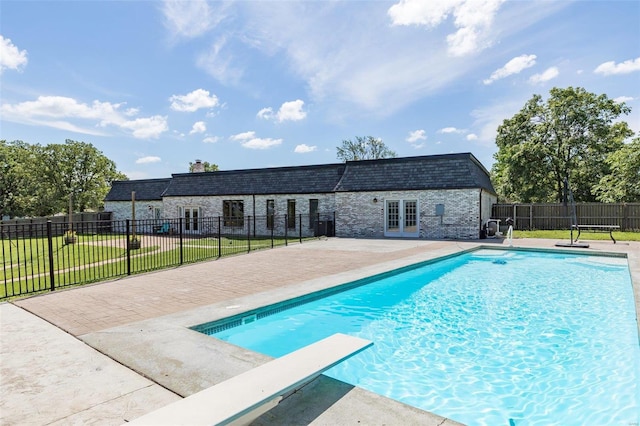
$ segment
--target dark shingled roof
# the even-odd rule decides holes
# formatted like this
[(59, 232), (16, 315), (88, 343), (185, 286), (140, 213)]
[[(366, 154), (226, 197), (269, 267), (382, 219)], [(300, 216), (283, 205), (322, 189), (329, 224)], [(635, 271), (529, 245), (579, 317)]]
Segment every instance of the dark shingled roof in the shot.
[(345, 163), (305, 166), (174, 174), (172, 178), (143, 180), (115, 181), (104, 201), (130, 201), (132, 191), (136, 191), (136, 200), (160, 200), (164, 197), (179, 196), (202, 196), (291, 194), (376, 191), (481, 188), (495, 193), (488, 172), (471, 153), (354, 161)]
[(440, 189), (482, 188), (495, 193), (488, 172), (471, 153), (396, 158), (377, 160), (347, 161), (347, 167), (343, 177), (336, 188), (338, 192), (382, 191), (403, 190)]
[(331, 193), (332, 194), (345, 169), (345, 164), (327, 164), (321, 165), (257, 169), (176, 174), (172, 174), (172, 179), (163, 196), (203, 196), (226, 195), (275, 194)]
[(124, 181), (114, 181), (109, 192), (105, 198), (105, 201), (131, 201), (131, 192), (135, 190), (135, 199), (143, 201), (162, 200), (162, 195), (171, 181), (170, 177), (161, 179), (134, 180)]

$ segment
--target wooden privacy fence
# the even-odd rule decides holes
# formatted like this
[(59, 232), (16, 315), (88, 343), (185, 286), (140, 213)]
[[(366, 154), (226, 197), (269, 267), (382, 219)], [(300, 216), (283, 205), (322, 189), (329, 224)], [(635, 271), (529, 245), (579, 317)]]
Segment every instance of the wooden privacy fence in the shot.
[[(502, 225), (507, 218), (514, 219), (514, 229), (525, 230), (546, 230), (569, 229), (572, 223), (571, 214), (571, 205), (557, 204), (493, 204), (492, 209), (492, 218), (501, 219)], [(577, 225), (618, 225), (622, 231), (640, 231), (640, 203), (577, 203), (575, 207), (576, 211)]]
[[(69, 215), (58, 215), (60, 216), (4, 220), (0, 221), (0, 237), (5, 238), (37, 238), (46, 236), (46, 229), (43, 225), (50, 221), (55, 224), (54, 228), (55, 235), (61, 235), (68, 229)], [(72, 214), (72, 226), (75, 231), (86, 234), (93, 233), (102, 233), (111, 231), (112, 212), (84, 212)]]

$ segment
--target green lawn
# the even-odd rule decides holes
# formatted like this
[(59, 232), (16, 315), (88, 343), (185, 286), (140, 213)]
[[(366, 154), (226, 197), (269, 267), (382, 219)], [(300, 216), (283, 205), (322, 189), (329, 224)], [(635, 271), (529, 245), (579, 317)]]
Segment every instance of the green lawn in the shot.
[[(128, 269), (133, 274), (166, 268), (182, 264), (214, 259), (223, 256), (239, 254), (272, 247), (271, 238), (253, 238), (248, 242), (245, 237), (233, 238), (223, 237), (220, 243), (221, 253), (218, 252), (218, 238), (184, 239), (181, 252), (178, 239), (153, 236), (142, 236), (142, 248), (130, 252), (130, 266), (127, 265), (125, 237), (121, 235), (78, 235), (75, 244), (65, 245), (61, 236), (52, 239), (55, 288), (89, 283), (128, 275)], [(49, 257), (48, 243), (46, 238), (2, 240), (3, 265), (0, 271), (0, 299), (41, 291), (50, 290)], [(300, 238), (282, 239), (273, 239), (273, 247), (289, 243), (297, 243)]]
[[(569, 240), (571, 235), (570, 230), (541, 230), (529, 231), (513, 230), (513, 239), (522, 238), (537, 238), (546, 239)], [(640, 232), (623, 232), (613, 231), (613, 237), (618, 241), (640, 241)], [(605, 233), (597, 232), (597, 233), (585, 231), (580, 234), (580, 240), (606, 240), (611, 241), (609, 233)], [(573, 234), (574, 240), (577, 235), (577, 231), (573, 230)]]

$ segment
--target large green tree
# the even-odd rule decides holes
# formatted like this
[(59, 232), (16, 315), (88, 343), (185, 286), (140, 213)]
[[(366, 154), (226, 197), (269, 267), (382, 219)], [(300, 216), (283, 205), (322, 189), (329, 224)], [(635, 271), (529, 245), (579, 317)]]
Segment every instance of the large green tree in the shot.
[(397, 156), (397, 154), (385, 145), (381, 139), (371, 136), (361, 137), (357, 136), (354, 140), (343, 140), (341, 146), (337, 148), (337, 158), (342, 161), (354, 161), (370, 159), (392, 158)]
[(499, 150), (495, 155), (496, 162), (492, 169), (492, 179), (501, 198), (515, 202), (559, 202), (563, 200), (563, 184), (565, 179), (569, 180), (576, 201), (596, 201), (596, 187), (604, 177), (610, 174), (611, 166), (606, 160), (610, 154), (622, 148), (626, 139), (633, 135), (627, 123), (618, 119), (631, 110), (623, 103), (618, 103), (604, 95), (597, 95), (580, 88), (569, 87), (564, 89), (553, 88), (545, 102), (540, 95), (534, 95), (517, 114), (503, 122), (498, 129), (496, 141)]
[(3, 140), (0, 149), (0, 167), (3, 173), (0, 179), (0, 210), (3, 215), (18, 216), (43, 216), (67, 211), (71, 196), (74, 211), (96, 210), (100, 208), (113, 180), (123, 180), (128, 178), (116, 170), (115, 163), (89, 143), (67, 140), (64, 144), (32, 145), (19, 141), (7, 143)]
[(4, 140), (0, 140), (0, 216), (11, 216), (9, 217), (32, 215), (38, 200), (38, 195), (40, 183), (36, 174), (32, 170), (38, 166), (38, 158), (34, 147), (21, 141), (16, 141), (8, 143)]
[(605, 161), (611, 169), (611, 173), (603, 177), (595, 188), (598, 200), (604, 202), (640, 202), (640, 136), (637, 136), (631, 143), (625, 144), (618, 150), (608, 155)]

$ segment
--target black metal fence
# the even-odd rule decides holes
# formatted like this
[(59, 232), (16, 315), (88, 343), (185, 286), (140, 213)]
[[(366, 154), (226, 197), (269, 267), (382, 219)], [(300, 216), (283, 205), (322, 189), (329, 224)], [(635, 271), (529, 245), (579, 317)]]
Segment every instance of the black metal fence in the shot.
[[(492, 218), (504, 220), (510, 218), (514, 220), (514, 229), (525, 230), (550, 230), (569, 229), (571, 225), (570, 207), (560, 203), (558, 204), (494, 204), (492, 208)], [(578, 225), (619, 225), (621, 231), (635, 231), (640, 230), (640, 203), (578, 203), (575, 205)]]
[(206, 260), (294, 243), (302, 243), (305, 239), (334, 235), (335, 213), (287, 216), (199, 217), (149, 220), (102, 220), (90, 222), (66, 223), (53, 222), (20, 224), (0, 222), (0, 235), (2, 262), (0, 273), (0, 300), (22, 295), (54, 290), (60, 288), (94, 282)]

